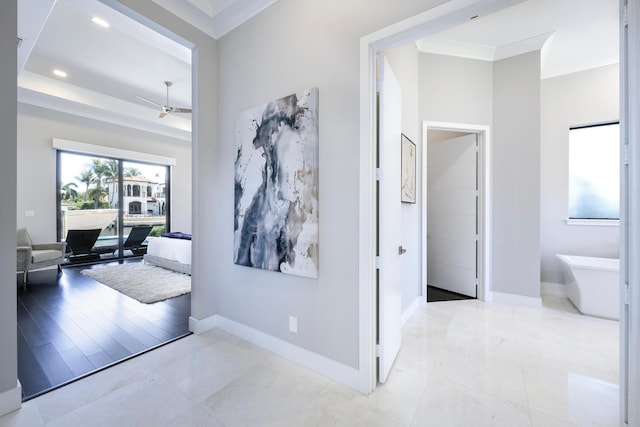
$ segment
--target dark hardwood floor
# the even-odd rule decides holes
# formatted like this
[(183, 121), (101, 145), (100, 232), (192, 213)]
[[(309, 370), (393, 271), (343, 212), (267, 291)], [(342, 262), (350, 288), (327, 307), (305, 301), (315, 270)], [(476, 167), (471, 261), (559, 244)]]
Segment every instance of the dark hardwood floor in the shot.
[(427, 284), (427, 302), (449, 301), (454, 300), (475, 299), (471, 297), (439, 288)]
[[(27, 400), (79, 378), (178, 338), (188, 335), (188, 319), (190, 315), (190, 294), (151, 304), (143, 304), (81, 274), (81, 270), (93, 266), (69, 266), (63, 268), (63, 273), (59, 275), (55, 269), (29, 273), (29, 282), (26, 292), (22, 287), (22, 274), (17, 275), (18, 292), (17, 305), (18, 331), (18, 375), (23, 391), (23, 400)], [(141, 262), (140, 259), (125, 262)]]

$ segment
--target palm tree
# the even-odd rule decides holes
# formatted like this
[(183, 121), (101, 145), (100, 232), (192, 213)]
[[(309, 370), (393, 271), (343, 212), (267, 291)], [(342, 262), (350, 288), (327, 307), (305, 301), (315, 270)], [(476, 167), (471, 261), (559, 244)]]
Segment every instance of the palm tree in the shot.
[[(109, 159), (105, 161), (104, 168), (105, 182), (108, 186), (109, 183), (115, 184), (111, 187), (115, 189), (115, 185), (118, 179), (119, 164), (117, 160), (113, 159)], [(110, 206), (112, 205), (114, 194), (115, 196), (115, 191), (109, 191), (109, 202)]]
[(107, 173), (107, 168), (106, 163), (99, 159), (92, 159), (91, 167), (96, 177), (96, 183), (98, 188), (102, 188), (103, 179)]
[(95, 182), (96, 177), (94, 173), (91, 169), (85, 169), (83, 170), (82, 170), (79, 176), (75, 176), (74, 178), (81, 183), (85, 184), (86, 188), (85, 187), (84, 200), (88, 200), (87, 199), (89, 188), (89, 186)]
[(107, 195), (107, 192), (105, 188), (100, 187), (96, 187), (89, 190), (88, 192), (94, 202), (94, 209), (98, 209), (101, 207), (100, 204)]
[(134, 167), (127, 167), (126, 169), (125, 167), (124, 176), (127, 177), (138, 177), (142, 175), (142, 172), (138, 169)]
[(63, 200), (76, 199), (78, 195), (76, 188), (77, 188), (77, 184), (73, 182), (68, 183), (61, 187), (63, 188), (62, 189), (61, 196)]

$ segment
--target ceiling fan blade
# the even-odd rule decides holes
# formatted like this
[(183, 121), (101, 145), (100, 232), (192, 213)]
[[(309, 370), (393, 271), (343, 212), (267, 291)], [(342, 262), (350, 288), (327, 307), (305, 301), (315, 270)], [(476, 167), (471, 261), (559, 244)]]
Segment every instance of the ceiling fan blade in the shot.
[(136, 98), (146, 102), (155, 106), (158, 108), (162, 108), (162, 105), (159, 104), (155, 102), (138, 95), (135, 95)]
[(136, 98), (140, 100), (148, 103), (154, 106), (160, 110), (159, 118), (162, 118), (166, 116), (171, 113), (191, 113), (193, 109), (187, 108), (179, 108), (171, 107), (169, 103), (169, 89), (172, 85), (172, 83), (168, 81), (164, 81), (167, 89), (167, 105), (162, 105), (148, 99), (139, 95), (135, 95)]

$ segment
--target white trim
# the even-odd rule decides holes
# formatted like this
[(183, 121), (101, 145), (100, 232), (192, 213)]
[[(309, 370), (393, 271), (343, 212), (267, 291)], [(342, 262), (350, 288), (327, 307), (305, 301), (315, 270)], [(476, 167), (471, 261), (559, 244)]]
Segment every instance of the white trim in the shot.
[(354, 389), (359, 390), (360, 378), (360, 373), (357, 369), (347, 366), (321, 355), (297, 346), (293, 344), (219, 315), (214, 315), (217, 327), (223, 330), (283, 357), (288, 359), (304, 367), (319, 373)]
[(361, 38), (360, 43), (360, 140), (359, 229), (359, 305), (359, 353), (360, 381), (358, 389), (365, 394), (374, 390), (376, 386), (375, 336), (376, 332), (375, 264), (376, 220), (375, 211), (376, 201), (374, 192), (375, 170), (375, 56), (378, 52), (411, 42), (464, 23), (474, 16), (488, 14), (522, 2), (525, 0), (451, 0), (434, 8)]
[(540, 297), (530, 297), (506, 293), (498, 292), (492, 292), (493, 302), (511, 305), (521, 306), (525, 307), (534, 308), (542, 308), (542, 301)]
[(640, 265), (637, 261), (640, 253), (640, 151), (637, 143), (640, 139), (640, 0), (620, 0), (621, 43), (620, 56), (620, 116), (621, 156), (628, 155), (627, 159), (621, 158), (621, 188), (620, 211), (621, 222), (620, 267), (620, 287), (629, 286), (628, 305), (621, 297), (620, 308), (620, 425), (636, 426), (640, 424), (640, 366), (637, 362), (640, 358), (640, 278)]
[(176, 166), (176, 159), (174, 158), (139, 152), (85, 143), (53, 138), (52, 143), (52, 148), (59, 150), (74, 152), (83, 154), (100, 156), (151, 163), (169, 166)]
[(195, 334), (201, 334), (206, 332), (217, 327), (217, 316), (216, 315), (201, 319), (197, 319), (193, 317), (189, 316), (189, 331)]
[(407, 321), (415, 312), (419, 307), (426, 304), (426, 300), (421, 296), (417, 296), (414, 300), (404, 311), (401, 318), (401, 326), (404, 326)]
[(541, 282), (541, 294), (547, 294), (559, 296), (567, 296), (566, 285), (560, 283), (546, 282)]
[(22, 400), (22, 390), (21, 385), (18, 380), (16, 387), (5, 391), (0, 394), (0, 416), (2, 416), (10, 413), (21, 408)]
[(360, 47), (360, 150), (359, 235), (358, 247), (359, 259), (359, 275), (358, 292), (359, 296), (358, 311), (360, 383), (358, 389), (363, 393), (368, 394), (376, 388), (376, 329), (375, 266), (376, 253), (375, 248), (376, 235), (375, 198), (374, 187), (375, 177), (375, 131), (372, 125), (375, 121), (374, 101), (375, 87), (375, 52), (371, 45), (375, 42), (375, 38), (361, 38)]
[(565, 220), (567, 225), (574, 226), (598, 226), (619, 227), (620, 225), (620, 221), (615, 219), (577, 219), (569, 218)]
[(429, 129), (458, 132), (467, 132), (476, 134), (478, 139), (478, 162), (479, 192), (478, 221), (480, 225), (478, 238), (480, 243), (478, 250), (478, 299), (491, 302), (492, 265), (492, 203), (492, 162), (491, 153), (492, 139), (490, 126), (460, 123), (423, 121), (422, 175), (422, 292), (426, 297), (427, 271), (427, 232), (428, 228), (427, 219), (427, 142), (427, 133)]

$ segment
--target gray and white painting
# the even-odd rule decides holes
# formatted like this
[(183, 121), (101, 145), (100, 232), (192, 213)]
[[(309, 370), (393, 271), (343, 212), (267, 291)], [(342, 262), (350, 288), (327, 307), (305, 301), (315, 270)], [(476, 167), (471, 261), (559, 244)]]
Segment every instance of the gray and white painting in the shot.
[(312, 88), (245, 111), (238, 115), (236, 125), (235, 193), (234, 260), (236, 264), (314, 278), (318, 277), (318, 89)]

